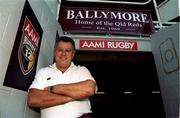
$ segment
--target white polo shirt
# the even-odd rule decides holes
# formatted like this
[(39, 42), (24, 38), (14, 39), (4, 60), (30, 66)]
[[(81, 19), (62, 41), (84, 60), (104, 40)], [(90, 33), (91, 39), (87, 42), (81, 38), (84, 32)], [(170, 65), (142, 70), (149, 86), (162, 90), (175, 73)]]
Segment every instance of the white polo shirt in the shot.
[[(56, 64), (51, 65), (51, 66), (40, 69), (36, 74), (35, 78), (33, 82), (30, 87), (31, 88), (35, 88), (43, 90), (46, 87), (58, 84), (65, 84), (78, 82), (87, 80), (88, 79), (95, 81), (91, 74), (87, 68), (83, 66), (77, 66), (72, 63), (71, 63), (70, 67), (63, 73), (56, 68)], [(41, 109), (41, 118), (77, 118), (82, 115), (82, 114), (91, 112), (91, 107), (89, 99), (85, 99), (81, 101), (74, 101), (66, 103), (67, 104), (59, 105), (55, 106), (44, 109)]]

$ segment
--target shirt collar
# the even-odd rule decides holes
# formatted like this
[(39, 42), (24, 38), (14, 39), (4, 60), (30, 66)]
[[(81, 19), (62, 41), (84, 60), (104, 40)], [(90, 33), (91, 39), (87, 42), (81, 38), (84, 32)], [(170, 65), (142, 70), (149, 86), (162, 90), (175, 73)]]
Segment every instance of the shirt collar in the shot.
[[(60, 71), (61, 70), (57, 69), (56, 64), (55, 62), (54, 64), (50, 65), (50, 67), (56, 70)], [(70, 70), (70, 69), (74, 67), (74, 63), (72, 61), (71, 64), (67, 70), (65, 72)]]

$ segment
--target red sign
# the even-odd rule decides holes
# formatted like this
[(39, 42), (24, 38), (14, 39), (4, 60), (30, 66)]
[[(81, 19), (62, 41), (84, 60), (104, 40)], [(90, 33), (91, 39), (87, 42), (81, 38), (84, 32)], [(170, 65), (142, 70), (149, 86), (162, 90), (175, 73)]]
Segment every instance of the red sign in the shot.
[(80, 47), (78, 48), (83, 49), (97, 49), (102, 50), (100, 49), (109, 50), (138, 50), (137, 42), (135, 41), (130, 41), (114, 40), (80, 40)]
[(36, 30), (32, 24), (31, 23), (30, 21), (26, 16), (25, 21), (23, 26), (24, 36), (25, 34), (28, 38), (28, 39), (32, 40), (30, 41), (34, 43), (37, 48), (39, 43), (39, 38), (40, 38), (37, 32), (36, 31)]

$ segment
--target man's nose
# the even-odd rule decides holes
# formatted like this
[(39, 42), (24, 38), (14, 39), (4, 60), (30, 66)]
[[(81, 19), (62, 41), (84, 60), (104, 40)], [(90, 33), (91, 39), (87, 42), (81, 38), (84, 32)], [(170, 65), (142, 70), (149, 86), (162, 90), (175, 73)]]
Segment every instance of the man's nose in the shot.
[(65, 55), (66, 54), (66, 50), (62, 50), (62, 55)]

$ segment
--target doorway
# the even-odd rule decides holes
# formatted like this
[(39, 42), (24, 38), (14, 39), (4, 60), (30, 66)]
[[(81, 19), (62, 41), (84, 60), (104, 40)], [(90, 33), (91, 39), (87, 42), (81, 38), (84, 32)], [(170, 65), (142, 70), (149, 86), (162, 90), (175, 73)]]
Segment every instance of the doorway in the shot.
[(164, 108), (160, 91), (159, 83), (154, 60), (152, 52), (134, 52), (102, 51), (81, 51), (77, 51), (74, 59), (74, 63), (84, 66), (88, 68), (95, 79), (97, 83), (98, 87), (98, 92), (94, 96), (90, 98), (92, 106), (93, 118), (131, 118), (135, 117), (142, 118), (165, 118)]

